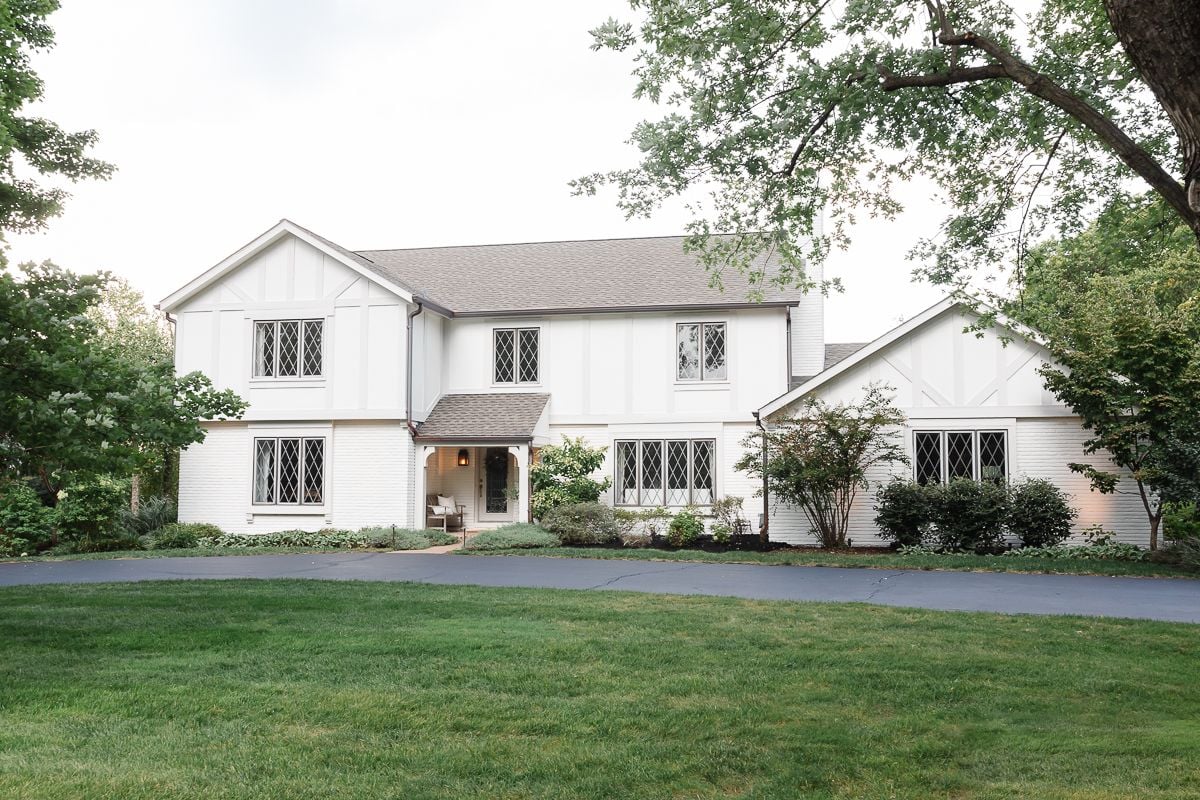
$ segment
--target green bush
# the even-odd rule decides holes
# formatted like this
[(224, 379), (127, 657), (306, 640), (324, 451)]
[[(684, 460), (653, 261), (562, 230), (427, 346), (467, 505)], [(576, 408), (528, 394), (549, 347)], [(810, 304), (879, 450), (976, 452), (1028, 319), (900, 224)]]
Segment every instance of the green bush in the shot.
[(536, 525), (524, 523), (515, 523), (491, 530), (481, 532), (467, 542), (463, 550), (495, 550), (545, 548), (556, 547), (560, 545), (558, 536)]
[(369, 549), (373, 548), (384, 549), (411, 550), (425, 549), (435, 544), (452, 544), (456, 539), (441, 532), (398, 528), (394, 530), (389, 526), (365, 528), (357, 532), (339, 529), (324, 529), (317, 531), (292, 530), (257, 534), (224, 534), (202, 537), (199, 546), (230, 548), (260, 548)]
[(600, 503), (590, 502), (559, 506), (550, 510), (540, 522), (542, 527), (557, 536), (562, 545), (606, 545), (616, 543), (619, 539), (619, 527), (613, 509)]
[(200, 546), (201, 540), (220, 537), (225, 534), (217, 526), (205, 523), (184, 523), (172, 522), (161, 526), (146, 538), (148, 549), (188, 549)]
[(686, 508), (674, 516), (670, 523), (667, 536), (668, 542), (672, 547), (684, 548), (694, 546), (704, 532), (704, 523), (694, 509)]
[(930, 503), (934, 542), (943, 550), (971, 551), (983, 554), (1001, 552), (1004, 548), (1005, 524), (1008, 508), (1008, 493), (1006, 485), (989, 482), (978, 482), (967, 479), (954, 479), (947, 484), (926, 486), (924, 490)]
[(1164, 538), (1177, 541), (1191, 539), (1200, 540), (1200, 510), (1194, 502), (1186, 504), (1169, 504), (1165, 507), (1163, 520)]
[(574, 439), (564, 437), (562, 445), (548, 445), (539, 449), (536, 463), (530, 468), (531, 500), (531, 513), (536, 520), (543, 521), (551, 510), (560, 506), (582, 503), (595, 503), (611, 483), (610, 479), (596, 480), (591, 476), (603, 466), (606, 447), (592, 448), (587, 446), (582, 437)]
[(1135, 561), (1147, 561), (1151, 552), (1132, 544), (1112, 542), (1098, 544), (1082, 545), (1060, 545), (1044, 547), (1024, 547), (1004, 552), (1002, 556), (1017, 558), (1100, 560)]
[(929, 531), (932, 511), (926, 488), (912, 481), (894, 480), (880, 487), (876, 494), (875, 521), (883, 537), (902, 547), (913, 547), (923, 543)]
[(127, 506), (123, 506), (120, 516), (119, 523), (120, 527), (127, 532), (137, 535), (151, 534), (166, 525), (177, 521), (177, 508), (174, 500), (167, 496), (154, 496), (141, 499), (137, 513), (132, 512)]
[(458, 537), (437, 529), (412, 529), (388, 526), (375, 526), (361, 529), (358, 534), (366, 538), (367, 546), (395, 550), (420, 550), (435, 546), (451, 544), (460, 541)]
[(1066, 494), (1053, 484), (1043, 479), (1027, 479), (1012, 486), (1010, 493), (1010, 504), (1007, 519), (1009, 532), (1019, 538), (1024, 547), (1044, 548), (1057, 546), (1071, 536), (1071, 523), (1078, 513), (1069, 505)]
[(52, 539), (54, 511), (43, 503), (37, 492), (25, 484), (13, 482), (7, 485), (0, 494), (0, 556), (17, 555), (36, 552), (47, 547)]
[(136, 534), (124, 531), (120, 526), (121, 515), (127, 501), (127, 487), (122, 483), (107, 477), (101, 477), (74, 485), (60, 493), (54, 516), (62, 542), (62, 549), (71, 552), (99, 552), (130, 549), (141, 549), (141, 543)]

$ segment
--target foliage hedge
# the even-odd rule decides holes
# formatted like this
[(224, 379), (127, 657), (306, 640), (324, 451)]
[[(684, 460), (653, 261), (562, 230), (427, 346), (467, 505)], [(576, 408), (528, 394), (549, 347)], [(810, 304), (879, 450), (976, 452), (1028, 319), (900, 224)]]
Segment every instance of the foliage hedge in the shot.
[(704, 532), (704, 524), (697, 512), (690, 508), (686, 508), (674, 516), (669, 525), (667, 536), (668, 542), (671, 546), (682, 548), (693, 546), (697, 543)]
[(144, 539), (147, 549), (175, 549), (194, 548), (200, 546), (201, 540), (220, 537), (224, 535), (220, 528), (214, 525), (203, 523), (183, 523), (174, 522), (163, 525)]
[(45, 505), (36, 491), (25, 484), (15, 482), (8, 485), (0, 495), (0, 556), (18, 556), (24, 553), (31, 553), (44, 548), (50, 543), (53, 533), (54, 510)]
[(516, 523), (480, 533), (468, 541), (463, 550), (475, 550), (482, 551), (493, 550), (547, 548), (560, 546), (560, 540), (556, 535), (536, 525), (524, 523)]
[(618, 542), (620, 529), (612, 508), (596, 502), (586, 502), (559, 506), (548, 511), (540, 522), (542, 527), (557, 536), (562, 545), (606, 545)]
[(393, 531), (390, 527), (365, 528), (359, 531), (335, 529), (325, 529), (318, 531), (291, 530), (258, 534), (226, 534), (204, 537), (199, 540), (199, 546), (226, 548), (303, 547), (330, 549), (342, 548), (361, 549), (387, 549), (410, 550), (425, 549), (436, 544), (449, 544), (456, 540), (440, 531), (432, 531), (397, 528)]
[(1070, 526), (1076, 514), (1062, 491), (1048, 481), (1033, 479), (1011, 484), (956, 479), (946, 484), (919, 485), (910, 481), (895, 481), (880, 488), (876, 495), (876, 522), (883, 537), (903, 547), (929, 546), (937, 550), (953, 552), (999, 553), (1006, 549), (1009, 535), (1018, 538), (1024, 548), (1054, 548), (1070, 537)]

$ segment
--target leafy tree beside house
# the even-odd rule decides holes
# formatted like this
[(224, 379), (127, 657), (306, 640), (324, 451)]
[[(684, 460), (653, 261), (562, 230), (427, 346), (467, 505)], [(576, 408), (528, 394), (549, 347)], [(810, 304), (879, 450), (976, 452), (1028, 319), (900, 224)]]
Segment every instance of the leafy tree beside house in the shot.
[(888, 388), (873, 384), (867, 387), (862, 399), (854, 403), (830, 404), (818, 399), (807, 399), (796, 416), (778, 421), (764, 433), (749, 434), (744, 441), (745, 453), (735, 466), (761, 481), (763, 477), (762, 436), (767, 438), (766, 479), (771, 497), (802, 509), (813, 525), (822, 545), (831, 548), (848, 546), (848, 515), (857, 494), (870, 488), (870, 476), (873, 470), (908, 462), (899, 431), (905, 423), (904, 415), (894, 404)]
[(573, 439), (565, 436), (562, 445), (549, 445), (539, 449), (537, 461), (530, 469), (531, 495), (531, 514), (536, 519), (543, 519), (550, 510), (562, 506), (583, 503), (594, 503), (611, 484), (610, 479), (597, 480), (592, 476), (603, 466), (606, 448), (589, 448), (581, 437)]

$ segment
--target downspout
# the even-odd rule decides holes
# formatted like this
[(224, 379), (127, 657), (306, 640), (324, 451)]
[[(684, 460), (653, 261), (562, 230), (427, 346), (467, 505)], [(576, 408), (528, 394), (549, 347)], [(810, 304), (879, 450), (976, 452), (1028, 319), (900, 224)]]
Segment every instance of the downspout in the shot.
[(786, 344), (785, 385), (785, 391), (790, 391), (792, 387), (792, 374), (793, 370), (792, 363), (793, 350), (792, 337), (792, 318), (791, 313), (792, 307), (788, 307), (786, 311)]
[(413, 422), (412, 407), (413, 348), (413, 319), (422, 313), (424, 307), (422, 302), (418, 299), (414, 298), (416, 305), (415, 310), (408, 313), (406, 323), (406, 424), (409, 432), (415, 440), (417, 433), (417, 429)]
[(762, 492), (763, 500), (762, 523), (759, 533), (760, 539), (760, 545), (765, 551), (769, 543), (769, 488), (767, 472), (768, 462), (767, 432), (763, 424), (758, 411), (753, 411), (752, 414), (755, 419), (757, 427), (762, 431)]

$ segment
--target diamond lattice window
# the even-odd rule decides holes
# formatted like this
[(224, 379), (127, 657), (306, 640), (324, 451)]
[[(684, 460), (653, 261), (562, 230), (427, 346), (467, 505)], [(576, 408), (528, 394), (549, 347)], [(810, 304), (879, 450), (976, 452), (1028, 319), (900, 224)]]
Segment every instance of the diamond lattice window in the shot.
[(254, 440), (254, 503), (262, 505), (323, 505), (325, 463), (324, 454), (325, 440), (321, 438), (262, 438)]
[(962, 478), (974, 479), (974, 434), (970, 431), (952, 431), (946, 433), (946, 451), (947, 473), (949, 479)]
[(681, 323), (676, 325), (677, 337), (677, 381), (712, 381), (725, 380), (727, 376), (727, 333), (725, 323)]
[(700, 324), (677, 324), (677, 380), (699, 380), (701, 376), (700, 361)]
[(540, 345), (540, 328), (523, 328), (521, 329), (494, 329), (494, 382), (510, 384), (521, 383), (537, 383), (539, 379)]
[(707, 323), (703, 326), (704, 336), (704, 353), (703, 376), (705, 380), (723, 380), (727, 377), (726, 362), (726, 326), (722, 323)]
[(689, 501), (689, 460), (688, 456), (689, 446), (689, 441), (668, 441), (667, 445), (666, 494), (666, 505), (671, 506), (687, 505)]
[(918, 484), (941, 483), (942, 477), (941, 432), (918, 431), (914, 433), (914, 449), (915, 475)]
[(637, 448), (638, 443), (633, 441), (616, 442), (615, 460), (616, 464), (616, 481), (617, 503), (621, 505), (638, 505), (638, 498), (637, 467), (638, 463)]
[(714, 462), (715, 444), (712, 440), (676, 440), (664, 441), (650, 440), (646, 441), (618, 441), (615, 446), (616, 492), (615, 501), (618, 505), (665, 506), (710, 505), (714, 496)]
[(323, 365), (323, 320), (280, 320), (276, 321), (259, 321), (254, 323), (253, 376), (257, 378), (278, 378), (321, 377)]
[(1007, 454), (1006, 433), (1002, 431), (985, 431), (979, 433), (979, 452), (980, 480), (1001, 482), (1007, 478)]

